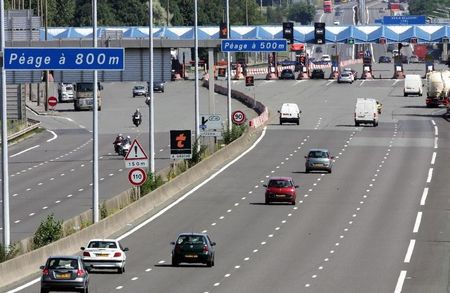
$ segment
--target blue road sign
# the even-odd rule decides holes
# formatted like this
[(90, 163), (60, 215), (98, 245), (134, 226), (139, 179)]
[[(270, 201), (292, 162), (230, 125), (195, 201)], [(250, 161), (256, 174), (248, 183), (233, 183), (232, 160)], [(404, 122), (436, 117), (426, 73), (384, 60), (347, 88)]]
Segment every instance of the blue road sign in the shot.
[(124, 48), (5, 48), (4, 64), (5, 70), (93, 70), (124, 70)]
[(402, 16), (383, 16), (383, 24), (386, 25), (394, 25), (403, 24), (407, 25), (420, 24), (425, 24), (426, 22), (426, 17), (422, 15), (406, 15)]
[(380, 18), (376, 19), (374, 21), (375, 24), (383, 24), (383, 20)]
[(284, 51), (288, 51), (287, 40), (285, 39), (261, 40), (253, 39), (241, 40), (243, 39), (225, 39), (221, 41), (221, 51), (224, 52), (267, 52)]

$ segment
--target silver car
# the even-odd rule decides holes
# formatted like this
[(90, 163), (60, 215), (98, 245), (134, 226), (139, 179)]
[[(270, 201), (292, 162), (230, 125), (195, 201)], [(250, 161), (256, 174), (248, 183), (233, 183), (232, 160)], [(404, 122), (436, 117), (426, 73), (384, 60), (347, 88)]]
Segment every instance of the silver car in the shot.
[(309, 173), (311, 171), (326, 171), (329, 173), (333, 172), (332, 171), (332, 161), (334, 157), (330, 155), (329, 151), (326, 149), (311, 149), (308, 154), (308, 156), (305, 156), (306, 160), (305, 165), (305, 173)]
[(352, 73), (348, 72), (343, 72), (339, 74), (338, 79), (338, 83), (353, 83), (353, 78)]

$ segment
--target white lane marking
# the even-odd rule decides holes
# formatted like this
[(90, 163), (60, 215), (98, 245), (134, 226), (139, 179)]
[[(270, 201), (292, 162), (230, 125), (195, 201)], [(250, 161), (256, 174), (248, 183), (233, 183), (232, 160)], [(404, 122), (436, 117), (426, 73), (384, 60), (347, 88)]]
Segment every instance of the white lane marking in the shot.
[(29, 215), (30, 217), (35, 215), (35, 213), (30, 213)]
[(425, 205), (426, 199), (428, 194), (429, 188), (427, 187), (425, 187), (421, 198), (420, 204), (421, 206)]
[(50, 142), (54, 140), (58, 137), (56, 133), (54, 131), (48, 130), (46, 131), (51, 132), (49, 133), (53, 134), (53, 137), (47, 140), (46, 142)]
[(419, 230), (419, 229), (421, 222), (422, 216), (422, 212), (418, 212), (417, 215), (415, 223), (413, 230), (413, 233), (417, 233)]
[(430, 183), (432, 178), (433, 172), (433, 168), (430, 168), (428, 173), (427, 182), (428, 183)]
[(325, 85), (328, 86), (336, 80), (331, 80)]
[(436, 124), (434, 120), (433, 120), (431, 120), (431, 122), (433, 125), (434, 127)]
[(434, 126), (435, 136), (438, 136), (438, 127), (436, 126)]
[(411, 239), (410, 242), (409, 247), (408, 245), (407, 253), (406, 253), (404, 261), (405, 263), (409, 263), (411, 259), (412, 254), (413, 252), (416, 240), (415, 239)]
[(435, 137), (434, 144), (434, 148), (437, 149), (438, 147), (438, 137)]
[(403, 285), (406, 275), (407, 271), (403, 270), (400, 273), (395, 289), (394, 293), (401, 293)]
[(433, 152), (432, 158), (431, 161), (431, 165), (434, 165), (435, 164), (436, 154), (437, 156), (436, 152)]
[(120, 290), (124, 287), (122, 286), (118, 286), (114, 289), (119, 290)]
[(31, 150), (39, 147), (41, 145), (36, 145), (32, 147), (31, 147), (20, 152), (10, 156), (10, 158), (12, 158), (20, 155)]
[(399, 79), (396, 79), (393, 84), (394, 85), (400, 81)]
[(359, 86), (362, 86), (364, 84), (365, 80), (362, 80)]
[(134, 281), (138, 279), (138, 277), (134, 277), (130, 280)]

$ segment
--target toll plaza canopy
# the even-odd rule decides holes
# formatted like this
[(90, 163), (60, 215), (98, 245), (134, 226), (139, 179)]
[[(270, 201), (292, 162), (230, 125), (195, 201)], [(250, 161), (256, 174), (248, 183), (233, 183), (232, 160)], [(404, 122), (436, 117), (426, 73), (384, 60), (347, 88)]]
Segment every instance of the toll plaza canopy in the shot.
[[(418, 43), (425, 42), (442, 42), (442, 38), (450, 38), (450, 25), (443, 25), (430, 24), (426, 25), (379, 25), (349, 26), (326, 26), (325, 33), (326, 42), (345, 42), (350, 39), (357, 43), (378, 43), (380, 38), (386, 39), (386, 42), (409, 42), (411, 38), (416, 38)], [(230, 26), (230, 39), (282, 39), (282, 26)], [(47, 40), (68, 39), (84, 39), (93, 38), (92, 27), (71, 27), (69, 28), (47, 28)], [(190, 40), (194, 38), (194, 27), (154, 27), (153, 38), (158, 39), (183, 40)], [(144, 39), (149, 37), (149, 27), (99, 27), (97, 34), (100, 38), (106, 32), (116, 32), (120, 33), (120, 38), (127, 39)], [(296, 43), (314, 43), (314, 26), (294, 26), (294, 39)], [(198, 40), (210, 40), (219, 39), (219, 26), (198, 26)], [(42, 27), (40, 31), (40, 36), (41, 40), (45, 40), (45, 31)]]

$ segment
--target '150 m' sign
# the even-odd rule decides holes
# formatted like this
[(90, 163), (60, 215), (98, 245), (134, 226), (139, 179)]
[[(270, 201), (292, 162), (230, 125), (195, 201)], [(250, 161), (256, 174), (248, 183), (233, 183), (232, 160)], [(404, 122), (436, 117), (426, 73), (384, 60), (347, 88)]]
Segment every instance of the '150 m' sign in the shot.
[(224, 52), (267, 52), (284, 51), (288, 51), (287, 44), (287, 40), (283, 39), (261, 40), (253, 40), (231, 39), (221, 40), (221, 51)]
[(5, 48), (4, 64), (5, 70), (124, 70), (124, 48)]

